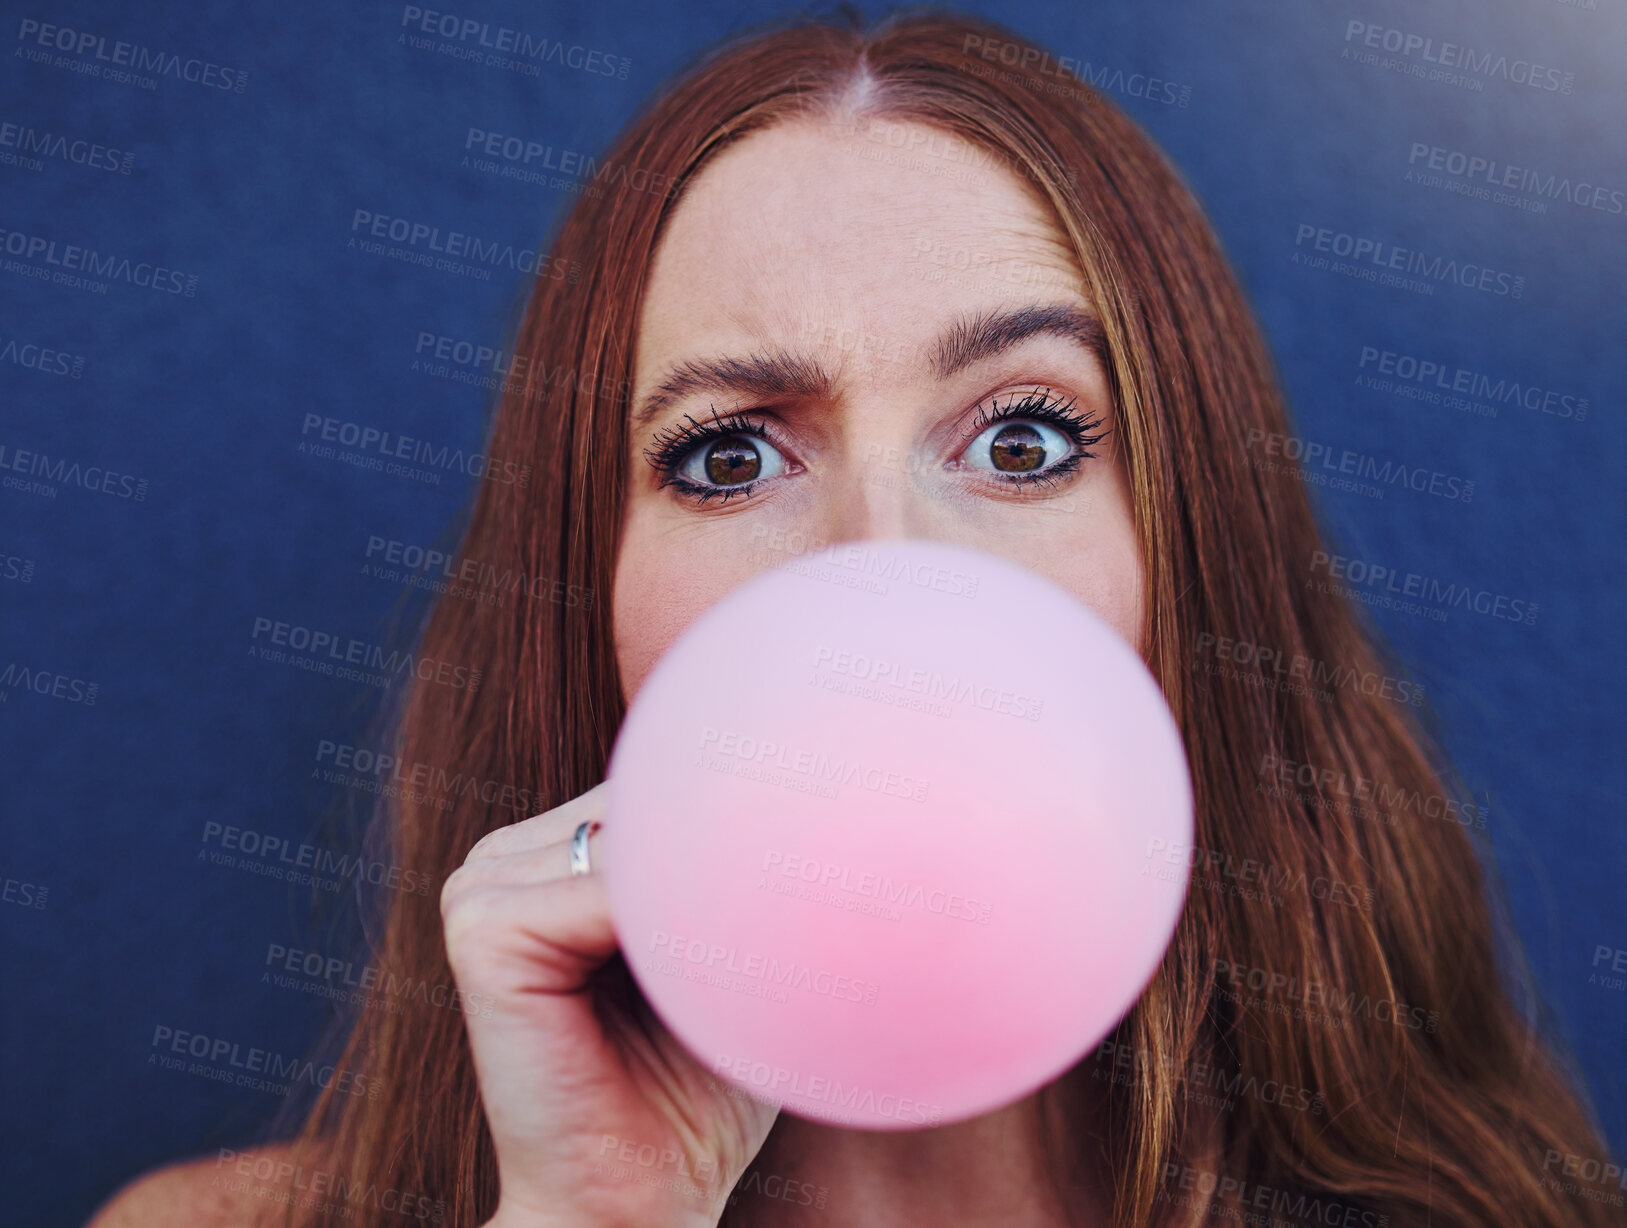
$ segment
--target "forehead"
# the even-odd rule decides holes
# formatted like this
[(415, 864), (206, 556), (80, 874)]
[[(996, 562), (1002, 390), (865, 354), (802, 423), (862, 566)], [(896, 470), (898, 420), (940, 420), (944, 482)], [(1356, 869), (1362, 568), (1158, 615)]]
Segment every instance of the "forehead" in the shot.
[(840, 370), (843, 350), (871, 349), (884, 338), (888, 352), (903, 357), (926, 345), (949, 316), (1037, 302), (1086, 302), (1084, 283), (1070, 246), (1044, 198), (1001, 159), (942, 130), (916, 124), (874, 120), (858, 124), (801, 119), (752, 134), (718, 156), (692, 183), (670, 219), (657, 252), (641, 317), (636, 359), (636, 382), (645, 386), (665, 362), (770, 344), (821, 352)]

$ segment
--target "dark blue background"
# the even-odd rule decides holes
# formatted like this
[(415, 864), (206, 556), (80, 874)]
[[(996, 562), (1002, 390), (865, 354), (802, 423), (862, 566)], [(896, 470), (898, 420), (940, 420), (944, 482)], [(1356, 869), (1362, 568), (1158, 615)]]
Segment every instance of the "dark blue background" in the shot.
[[(308, 411), (478, 450), (490, 394), (412, 370), (420, 332), (501, 345), (526, 289), (521, 275), (475, 281), (347, 249), (355, 209), (529, 245), (555, 224), (569, 196), (462, 166), (471, 126), (595, 156), (658, 82), (730, 31), (782, 13), (780, 6), (638, 0), (589, 5), (453, 0), (448, 11), (630, 59), (626, 81), (552, 66), (535, 78), (414, 49), (399, 41), (403, 5), (187, 3), (161, 13), (87, 0), (6, 6), (0, 30), (0, 120), (130, 152), (128, 175), (45, 156), (40, 166), (0, 165), (0, 227), (195, 274), (195, 297), (113, 282), (102, 295), (0, 272), (0, 343), (41, 344), (84, 359), (77, 379), (0, 360), (0, 442), (147, 480), (142, 502), (62, 484), (55, 498), (0, 489), (0, 661), (98, 683), (95, 705), (0, 687), (5, 823), (0, 877), (48, 889), (45, 908), (0, 902), (5, 987), (0, 1181), (10, 1223), (77, 1223), (118, 1183), (155, 1163), (247, 1140), (273, 1100), (147, 1064), (156, 1024), (296, 1053), (326, 1017), (321, 1002), (259, 983), (266, 943), (300, 938), (304, 900), (281, 883), (197, 861), (207, 820), (305, 840), (335, 796), (310, 776), (317, 741), (363, 738), (368, 689), (248, 658), (254, 618), (281, 619), (377, 642), (393, 627), (402, 586), (360, 575), (369, 536), (435, 543), (465, 506), (472, 478), (427, 485), (297, 453)], [(1541, 215), (1404, 181), (1413, 143), (1446, 147), (1627, 193), (1627, 22), (1617, 0), (1593, 10), (1541, 0), (1296, 5), (1250, 0), (1206, 4), (974, 3), (1055, 52), (1124, 75), (1106, 91), (1150, 129), (1205, 202), (1271, 339), (1304, 437), (1474, 479), (1472, 503), (1391, 489), (1382, 500), (1323, 492), (1327, 524), (1352, 556), (1538, 604), (1534, 627), (1454, 609), (1445, 623), (1381, 610), (1377, 618), (1427, 688), (1451, 750), (1492, 817), (1491, 840), (1529, 956), (1619, 1151), (1627, 1147), (1627, 994), (1588, 983), (1596, 947), (1627, 947), (1619, 611), (1622, 589), (1625, 216), (1552, 200)], [(1294, 264), (1301, 223), (1480, 263), (1527, 278), (1519, 300), (1443, 283), (1428, 297)], [(1355, 386), (1363, 347), (1395, 351), (1590, 399), (1585, 422), (1504, 406), (1494, 419)], [(1473, 46), (1574, 74), (1568, 96), (1489, 77), (1478, 92), (1344, 59), (1352, 19)], [(165, 77), (149, 91), (14, 55), (30, 17), (247, 72), (242, 94)], [(1133, 96), (1137, 71), (1189, 89), (1184, 107)]]

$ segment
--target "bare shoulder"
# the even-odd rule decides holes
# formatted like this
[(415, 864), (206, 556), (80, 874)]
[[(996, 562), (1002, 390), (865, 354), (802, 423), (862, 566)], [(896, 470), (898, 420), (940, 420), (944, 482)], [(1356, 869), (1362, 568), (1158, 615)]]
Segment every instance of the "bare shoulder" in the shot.
[(294, 1143), (286, 1142), (240, 1151), (223, 1149), (211, 1155), (169, 1164), (140, 1175), (118, 1190), (87, 1223), (86, 1228), (248, 1228), (252, 1225), (278, 1222), (289, 1201), (301, 1198), (303, 1182), (297, 1178), (302, 1169), (307, 1175), (319, 1161), (310, 1154), (296, 1166)]

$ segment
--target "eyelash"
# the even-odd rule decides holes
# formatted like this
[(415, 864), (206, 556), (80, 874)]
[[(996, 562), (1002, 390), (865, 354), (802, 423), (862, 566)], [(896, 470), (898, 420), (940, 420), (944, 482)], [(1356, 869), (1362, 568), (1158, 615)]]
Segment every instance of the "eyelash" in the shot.
[[(1063, 401), (1036, 387), (1031, 393), (1013, 394), (1002, 407), (997, 399), (980, 408), (963, 438), (973, 439), (993, 425), (1005, 421), (1027, 420), (1048, 423), (1072, 442), (1074, 449), (1066, 458), (1035, 474), (993, 473), (997, 480), (1016, 489), (1040, 483), (1052, 484), (1077, 471), (1082, 460), (1096, 457), (1089, 449), (1111, 432), (1091, 433), (1104, 419), (1075, 411), (1076, 397)], [(709, 424), (685, 414), (686, 423), (661, 429), (643, 456), (660, 475), (659, 489), (671, 487), (700, 506), (720, 495), (725, 503), (733, 496), (747, 497), (760, 479), (728, 487), (697, 484), (677, 471), (697, 449), (718, 439), (751, 435), (778, 445), (762, 421), (740, 412), (720, 416), (714, 408)]]
[(994, 413), (981, 406), (963, 438), (974, 439), (991, 425), (1007, 420), (1030, 420), (1044, 422), (1054, 427), (1072, 442), (1074, 449), (1069, 455), (1046, 469), (1033, 474), (996, 474), (997, 479), (1015, 488), (1041, 483), (1050, 485), (1077, 471), (1082, 460), (1096, 456), (1088, 449), (1105, 438), (1110, 432), (1089, 433), (1104, 422), (1102, 418), (1075, 412), (1076, 397), (1064, 401), (1047, 396), (1040, 387), (1020, 396), (1014, 393), (1003, 408), (993, 400)]
[(686, 413), (686, 425), (675, 425), (658, 430), (653, 444), (643, 452), (647, 461), (661, 475), (658, 489), (673, 487), (680, 495), (694, 499), (700, 505), (721, 494), (725, 503), (734, 495), (748, 496), (757, 480), (728, 487), (703, 485), (682, 476), (678, 471), (683, 462), (699, 447), (719, 439), (737, 436), (755, 436), (771, 443), (775, 442), (762, 423), (738, 411), (722, 417), (713, 409), (711, 423), (705, 425)]

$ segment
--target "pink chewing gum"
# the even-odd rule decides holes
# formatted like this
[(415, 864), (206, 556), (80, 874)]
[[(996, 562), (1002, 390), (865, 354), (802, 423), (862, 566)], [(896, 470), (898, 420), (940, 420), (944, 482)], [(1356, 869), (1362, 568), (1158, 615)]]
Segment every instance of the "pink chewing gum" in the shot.
[(620, 946), (646, 997), (670, 1030), (721, 1083), (810, 1118), (859, 1129), (908, 1129), (947, 1123), (1002, 1108), (1058, 1077), (1100, 1041), (1138, 998), (1160, 963), (1185, 899), (1192, 829), (1192, 799), (1183, 744), (1159, 687), (1136, 653), (1080, 599), (1041, 575), (982, 551), (925, 540), (848, 542), (753, 576), (695, 619), (657, 664), (632, 702), (612, 754), (602, 848), (607, 891)]

